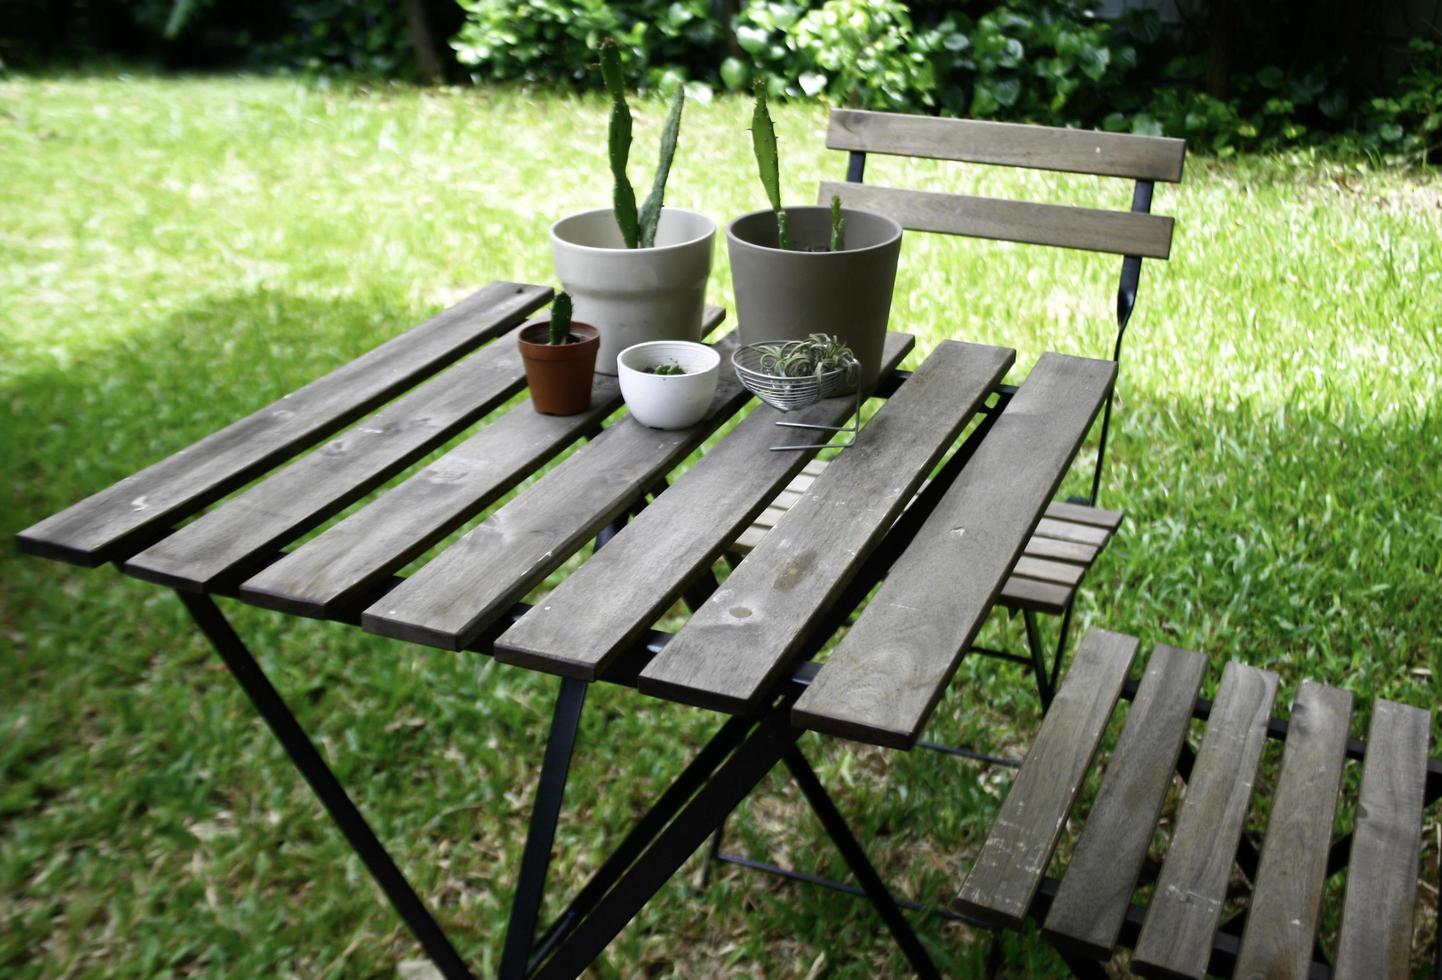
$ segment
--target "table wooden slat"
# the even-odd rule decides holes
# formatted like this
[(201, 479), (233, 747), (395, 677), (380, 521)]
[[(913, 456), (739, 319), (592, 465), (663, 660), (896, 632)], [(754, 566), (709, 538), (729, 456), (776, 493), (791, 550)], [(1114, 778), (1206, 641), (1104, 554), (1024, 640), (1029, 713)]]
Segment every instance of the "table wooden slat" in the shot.
[(629, 416), (622, 418), (363, 612), (362, 624), (370, 632), (448, 649), (461, 649), (651, 488), (751, 397), (734, 378), (729, 359), (734, 343), (730, 336), (716, 346), (722, 355), (721, 378), (706, 419), (687, 430), (666, 431), (647, 428)]
[(813, 635), (814, 629), (910, 501), (915, 492), (1015, 359), (1012, 350), (943, 341), (869, 422), (856, 444), (833, 460), (761, 542), (640, 675), (641, 690), (675, 700), (737, 713), (758, 708), (770, 693), (775, 681)]
[(1335, 974), (1339, 980), (1403, 980), (1411, 975), (1410, 965), (1431, 722), (1431, 712), (1379, 698), (1373, 708), (1346, 884)]
[(960, 911), (999, 926), (1018, 927), (1025, 918), (1113, 710), (1139, 645), (1135, 638), (1093, 628), (1078, 647), (1072, 663), (975, 862), (967, 876), (956, 902)]
[(1104, 960), (1110, 957), (1117, 940), (1174, 774), (1207, 662), (1202, 654), (1160, 644), (1152, 653), (1122, 733), (1108, 763), (1101, 786), (1045, 922), (1044, 935), (1055, 944)]
[(201, 592), (234, 583), (283, 546), (376, 487), (500, 405), (524, 386), (525, 374), (513, 332), (388, 405), (320, 449), (282, 469), (130, 559), (124, 566), (128, 574), (177, 588)]
[(383, 402), (513, 326), (550, 299), (550, 288), (495, 281), (442, 313), (287, 396), (18, 534), (18, 544), (23, 551), (88, 566), (129, 557), (177, 522), (346, 425)]
[(1117, 372), (1113, 362), (1044, 354), (912, 542), (891, 569), (886, 580), (793, 709), (793, 719), (799, 726), (894, 747), (911, 747), (995, 600), (1095, 417)]
[(1325, 881), (1329, 846), (1338, 803), (1353, 698), (1351, 693), (1304, 679), (1299, 689), (1288, 727), (1280, 775), (1275, 790), (1235, 975), (1305, 978), (1309, 972)]
[(1268, 718), (1277, 688), (1277, 674), (1233, 662), (1227, 665), (1180, 811), (1172, 839), (1133, 958), (1134, 967), (1154, 975), (1204, 977), (1266, 737)]
[[(826, 434), (776, 428), (777, 419), (839, 425), (851, 413), (850, 399), (830, 399), (786, 416), (762, 404), (621, 531), (497, 640), (495, 654), (499, 660), (591, 681), (676, 601), (687, 585), (711, 563), (764, 504), (804, 466), (805, 452), (769, 452), (779, 440), (824, 443)], [(882, 361), (883, 373), (895, 369), (914, 344), (912, 336), (892, 333), (886, 339)]]
[[(411, 561), (480, 512), (585, 433), (599, 426), (622, 402), (616, 377), (594, 376), (591, 409), (578, 415), (563, 417), (543, 415), (522, 404), (490, 424), (420, 472), (245, 582), (240, 589), (244, 598), (257, 604), (305, 615), (326, 617)], [(707, 307), (702, 333), (710, 333), (724, 319), (724, 309)]]

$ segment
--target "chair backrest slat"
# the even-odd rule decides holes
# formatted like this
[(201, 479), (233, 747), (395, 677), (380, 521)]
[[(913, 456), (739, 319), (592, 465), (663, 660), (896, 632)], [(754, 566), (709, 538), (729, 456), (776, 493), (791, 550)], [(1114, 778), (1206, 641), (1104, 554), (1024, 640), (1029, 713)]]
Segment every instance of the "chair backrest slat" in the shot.
[(840, 109), (831, 112), (827, 142), (831, 149), (926, 158), (1173, 183), (1181, 181), (1186, 143), (1180, 139), (976, 120), (950, 119), (906, 114)]
[(822, 181), (818, 199), (823, 204), (838, 196), (843, 205), (882, 213), (896, 220), (904, 229), (1164, 259), (1169, 256), (1174, 220), (1167, 216), (893, 188), (845, 182)]

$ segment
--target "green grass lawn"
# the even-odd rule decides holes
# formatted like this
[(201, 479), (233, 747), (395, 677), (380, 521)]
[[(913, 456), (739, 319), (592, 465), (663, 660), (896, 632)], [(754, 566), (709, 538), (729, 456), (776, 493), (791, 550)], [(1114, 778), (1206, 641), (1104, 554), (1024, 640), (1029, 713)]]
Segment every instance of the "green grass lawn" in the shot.
[[(328, 91), (291, 81), (117, 79), (0, 81), (0, 310), (4, 537), (339, 365), (492, 278), (550, 282), (547, 224), (567, 212), (608, 202), (601, 101), (497, 91)], [(1080, 619), (1205, 650), (1217, 669), (1233, 656), (1281, 672), (1286, 702), (1302, 676), (1432, 707), (1442, 693), (1442, 510), (1437, 483), (1442, 461), (1442, 183), (1436, 176), (1298, 159), (1193, 161), (1181, 186), (1160, 188), (1155, 209), (1178, 218), (1172, 261), (1148, 263), (1128, 341), (1104, 503), (1126, 508), (1128, 524), (1087, 581)], [(387, 975), (420, 952), (171, 594), (104, 569), (85, 571), (18, 556), (9, 542), (0, 558), (0, 974)], [(363, 810), (478, 970), (494, 972), (555, 682), (524, 670), (227, 605)], [(612, 945), (603, 974), (870, 977), (904, 968), (868, 907), (847, 897), (729, 872), (698, 895), (694, 861)], [(904, 249), (892, 324), (918, 334), (923, 352), (947, 335), (1018, 348), (1018, 378), (1044, 349), (1105, 354), (1119, 259), (911, 235)], [(809, 736), (802, 743), (897, 890), (926, 902), (951, 898), (1010, 777), (927, 753), (887, 753)], [(716, 724), (715, 717), (599, 687), (589, 700), (551, 887), (552, 911)], [(689, 106), (668, 200), (724, 219), (761, 205), (742, 102)], [(1021, 675), (968, 660), (933, 726), (936, 736), (1016, 749), (1033, 733), (1038, 710)], [(733, 826), (738, 845), (815, 872), (843, 870), (794, 792), (776, 774)], [(874, 159), (869, 180), (1126, 207), (1129, 187), (1077, 178), (1042, 180)], [(823, 150), (824, 110), (792, 105), (777, 110), (786, 196), (808, 204), (817, 179), (844, 173), (844, 157)], [(979, 972), (983, 936), (924, 917), (917, 926), (950, 973)], [(632, 180), (647, 186), (662, 107), (639, 105)], [(1037, 941), (1010, 944), (1020, 972), (1049, 972), (1058, 963)], [(711, 298), (730, 307), (728, 264), (718, 257)], [(1424, 876), (1437, 884), (1435, 807)], [(1015, 625), (987, 627), (1014, 643)]]

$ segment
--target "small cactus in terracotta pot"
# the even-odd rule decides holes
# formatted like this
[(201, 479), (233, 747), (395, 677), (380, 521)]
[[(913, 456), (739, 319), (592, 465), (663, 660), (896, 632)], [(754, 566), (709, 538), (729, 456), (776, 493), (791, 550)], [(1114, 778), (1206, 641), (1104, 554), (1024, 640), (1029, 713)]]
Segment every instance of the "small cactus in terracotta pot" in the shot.
[(549, 323), (534, 324), (522, 329), (517, 340), (535, 410), (544, 414), (565, 416), (578, 414), (590, 408), (594, 370), (599, 343), (599, 332), (594, 326), (573, 321), (571, 296), (561, 291), (553, 301)]

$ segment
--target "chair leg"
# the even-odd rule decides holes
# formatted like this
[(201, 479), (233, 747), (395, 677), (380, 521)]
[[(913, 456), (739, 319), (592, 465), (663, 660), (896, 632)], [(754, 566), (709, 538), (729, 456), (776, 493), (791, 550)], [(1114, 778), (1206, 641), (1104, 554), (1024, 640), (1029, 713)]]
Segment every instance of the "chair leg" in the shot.
[(1045, 658), (1039, 626), (1034, 612), (1028, 609), (1023, 611), (1027, 640), (1033, 670), (1042, 707), (1044, 713), (1049, 709), (1053, 694), (1049, 679), (1049, 674), (1045, 664)]

